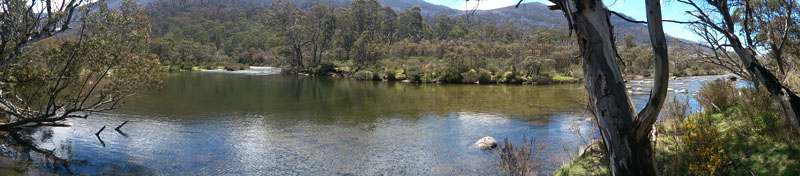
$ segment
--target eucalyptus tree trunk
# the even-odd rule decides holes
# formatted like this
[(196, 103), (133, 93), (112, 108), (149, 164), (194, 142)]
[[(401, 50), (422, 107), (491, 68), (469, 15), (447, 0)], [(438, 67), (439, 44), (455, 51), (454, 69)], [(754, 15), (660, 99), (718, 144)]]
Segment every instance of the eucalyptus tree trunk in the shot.
[(661, 23), (660, 5), (658, 0), (646, 0), (650, 36), (654, 51), (655, 67), (655, 80), (649, 101), (642, 111), (637, 114), (627, 94), (624, 82), (616, 61), (618, 56), (613, 35), (613, 29), (609, 21), (609, 12), (601, 0), (551, 0), (555, 5), (550, 7), (551, 10), (562, 10), (569, 21), (570, 29), (576, 32), (583, 62), (587, 90), (589, 94), (589, 102), (603, 139), (610, 159), (610, 169), (613, 175), (656, 175), (655, 165), (649, 135), (665, 99), (668, 80), (668, 61), (666, 41)]

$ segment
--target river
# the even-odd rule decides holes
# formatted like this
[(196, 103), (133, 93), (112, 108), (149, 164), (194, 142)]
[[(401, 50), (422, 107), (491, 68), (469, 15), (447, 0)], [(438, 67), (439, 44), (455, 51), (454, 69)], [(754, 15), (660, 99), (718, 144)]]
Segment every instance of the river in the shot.
[[(548, 146), (537, 160), (543, 163), (541, 174), (549, 174), (570, 159), (597, 134), (594, 123), (586, 110), (585, 93), (583, 84), (537, 86), (523, 85), (480, 85), (418, 84), (281, 75), (277, 69), (256, 67), (252, 70), (241, 72), (198, 72), (169, 74), (160, 89), (146, 91), (120, 109), (93, 115), (86, 119), (71, 119), (73, 127), (46, 127), (23, 132), (27, 136), (32, 136), (32, 142), (50, 156), (21, 144), (10, 135), (2, 135), (0, 146), (0, 175), (19, 173), (37, 175), (45, 173), (67, 174), (202, 175), (491, 175), (497, 174), (493, 153), (472, 148), (472, 143), (485, 136), (491, 136), (501, 141), (506, 137), (513, 143), (519, 144), (524, 136), (534, 137)], [(690, 97), (705, 81), (722, 76), (708, 76), (671, 80), (671, 87), (689, 90), (689, 94), (673, 93), (682, 98)], [(646, 81), (632, 81), (632, 99), (638, 108), (642, 108), (649, 89)], [(124, 121), (130, 121), (118, 131), (111, 129)], [(104, 126), (105, 130), (97, 137), (94, 133)], [(645, 91), (633, 91), (641, 86)], [(690, 102), (695, 108), (696, 104), (692, 98)]]

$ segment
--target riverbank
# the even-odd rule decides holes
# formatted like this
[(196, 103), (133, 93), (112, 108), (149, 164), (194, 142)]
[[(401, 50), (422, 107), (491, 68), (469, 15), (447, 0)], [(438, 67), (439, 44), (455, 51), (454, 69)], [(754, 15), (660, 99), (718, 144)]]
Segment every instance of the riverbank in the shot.
[[(726, 175), (800, 175), (800, 140), (795, 139), (785, 121), (767, 94), (751, 88), (738, 88), (730, 81), (713, 81), (711, 88), (707, 86), (698, 92), (699, 105), (706, 108), (701, 112), (687, 115), (689, 106), (680, 100), (666, 103), (663, 115), (663, 120), (656, 124), (656, 137), (652, 138), (657, 168), (660, 173), (711, 175), (717, 174)], [(609, 175), (608, 160), (602, 141), (595, 141), (574, 159), (555, 171), (553, 175)]]
[[(339, 78), (346, 78), (367, 81), (392, 81), (412, 83), (439, 83), (462, 84), (521, 84), (542, 85), (583, 83), (583, 72), (579, 65), (570, 64), (559, 69), (551, 68), (541, 64), (518, 64), (496, 61), (470, 65), (479, 65), (475, 67), (468, 67), (461, 63), (453, 64), (451, 60), (428, 57), (410, 57), (403, 59), (382, 59), (375, 62), (364, 64), (358, 64), (351, 60), (325, 62), (306, 67), (299, 68), (288, 65), (278, 66), (285, 74), (296, 74), (306, 76), (329, 76)], [(250, 67), (244, 64), (223, 62), (211, 62), (198, 65), (186, 63), (166, 67), (171, 71), (194, 71), (223, 70), (230, 71), (245, 70)], [(718, 71), (698, 69), (685, 69), (679, 73), (670, 73), (670, 76), (697, 76), (722, 74)], [(643, 80), (651, 77), (650, 70), (633, 73), (624, 73), (623, 77), (627, 80)]]
[(484, 69), (480, 68), (476, 69), (466, 69), (463, 72), (440, 68), (436, 66), (421, 67), (417, 66), (400, 67), (390, 66), (369, 68), (371, 67), (333, 66), (329, 66), (326, 68), (307, 69), (303, 71), (293, 71), (289, 69), (283, 69), (288, 73), (295, 73), (306, 76), (327, 76), (365, 81), (393, 81), (411, 83), (438, 83), (461, 84), (531, 84), (535, 85), (568, 84), (581, 83), (583, 80), (568, 73), (542, 73), (533, 75), (510, 71), (504, 71)]
[(234, 71), (245, 70), (250, 69), (250, 66), (245, 64), (229, 62), (211, 62), (213, 63), (197, 64), (184, 63), (176, 64), (162, 63), (162, 70), (169, 72), (176, 72), (197, 71), (221, 70), (228, 71)]

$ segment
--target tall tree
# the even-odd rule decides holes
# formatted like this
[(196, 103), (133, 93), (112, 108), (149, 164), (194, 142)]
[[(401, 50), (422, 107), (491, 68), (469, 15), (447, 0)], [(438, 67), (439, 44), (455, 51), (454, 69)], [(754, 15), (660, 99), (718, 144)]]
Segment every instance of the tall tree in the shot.
[(305, 68), (303, 53), (305, 46), (311, 42), (311, 37), (308, 33), (307, 19), (305, 19), (304, 11), (300, 10), (297, 5), (287, 0), (277, 0), (268, 7), (265, 19), (267, 26), (272, 26), (275, 33), (279, 33), (284, 43), (289, 46), (292, 54), (292, 60), (291, 64), (297, 69), (301, 70)]
[(576, 32), (583, 62), (584, 73), (592, 112), (597, 122), (609, 156), (612, 175), (656, 175), (653, 154), (649, 136), (651, 130), (665, 99), (669, 72), (666, 40), (662, 29), (660, 4), (659, 0), (646, 0), (648, 27), (656, 65), (655, 85), (648, 102), (644, 108), (637, 114), (626, 92), (624, 82), (616, 62), (617, 53), (613, 35), (613, 31), (609, 22), (609, 11), (601, 0), (550, 0), (556, 5), (550, 6), (552, 10), (562, 10), (569, 21), (570, 28)]
[(356, 33), (354, 18), (352, 13), (350, 9), (342, 8), (337, 8), (335, 11), (337, 23), (336, 28), (338, 29), (336, 33), (337, 38), (336, 43), (345, 53), (339, 55), (345, 57), (342, 59), (350, 59), (352, 49), (356, 40), (359, 38), (360, 33)]
[(421, 8), (417, 6), (411, 9), (407, 9), (400, 14), (399, 21), (401, 25), (400, 32), (405, 38), (410, 38), (413, 42), (418, 42), (423, 39), (424, 22), (422, 18), (421, 12)]
[(352, 14), (353, 21), (355, 22), (355, 31), (360, 34), (366, 31), (376, 31), (380, 26), (380, 21), (382, 17), (381, 13), (382, 9), (379, 3), (375, 0), (355, 0), (350, 6), (350, 10)]
[(452, 25), (451, 18), (445, 14), (441, 14), (438, 18), (437, 16), (437, 22), (435, 27), (436, 37), (437, 39), (442, 40), (447, 40), (450, 32), (452, 29)]
[(397, 31), (397, 14), (391, 7), (387, 6), (383, 8), (382, 19), (380, 27), (381, 34), (381, 38), (383, 38), (385, 44), (389, 45), (393, 44), (396, 39)]
[(324, 56), (325, 52), (329, 49), (331, 42), (334, 36), (334, 33), (336, 29), (336, 19), (333, 13), (333, 6), (329, 4), (322, 4), (315, 2), (310, 10), (308, 19), (311, 20), (311, 29), (312, 60), (312, 64), (316, 66), (316, 65), (320, 64), (321, 60)]

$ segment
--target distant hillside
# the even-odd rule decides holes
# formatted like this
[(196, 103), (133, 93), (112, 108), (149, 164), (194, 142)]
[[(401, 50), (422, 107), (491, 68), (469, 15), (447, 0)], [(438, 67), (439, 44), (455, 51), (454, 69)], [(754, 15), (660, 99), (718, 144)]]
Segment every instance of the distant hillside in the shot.
[[(543, 3), (534, 2), (521, 4), (518, 9), (512, 6), (498, 9), (488, 10), (463, 11), (429, 3), (423, 0), (377, 0), (382, 6), (389, 6), (398, 11), (418, 6), (422, 8), (422, 12), (428, 21), (435, 20), (435, 17), (441, 14), (445, 14), (451, 16), (464, 16), (473, 20), (479, 24), (486, 23), (498, 25), (512, 24), (523, 29), (542, 28), (558, 29), (559, 28), (567, 28), (567, 22), (561, 12), (549, 10)], [(649, 41), (649, 36), (646, 26), (641, 24), (636, 24), (625, 21), (618, 17), (612, 15), (611, 22), (614, 27), (618, 40), (628, 34), (633, 34), (637, 42), (645, 43)], [(332, 4), (338, 7), (346, 7), (354, 0), (323, 0), (323, 2)], [(305, 9), (310, 8), (312, 4), (315, 0), (292, 0), (301, 8)], [(108, 0), (109, 7), (114, 8), (119, 7), (122, 0)], [(275, 1), (273, 0), (244, 0), (251, 2), (267, 5)], [(140, 3), (144, 4), (159, 0), (134, 0)]]
[[(521, 4), (518, 9), (512, 6), (498, 9), (488, 10), (479, 10), (472, 12), (463, 12), (458, 15), (462, 16), (466, 15), (480, 22), (499, 24), (506, 24), (510, 23), (522, 28), (537, 28), (544, 27), (552, 29), (563, 28), (567, 28), (567, 21), (561, 11), (555, 11), (549, 10), (545, 4), (534, 2)], [(611, 22), (614, 27), (618, 40), (628, 34), (632, 34), (638, 42), (649, 42), (649, 34), (645, 25), (627, 22), (620, 18), (612, 15)]]

